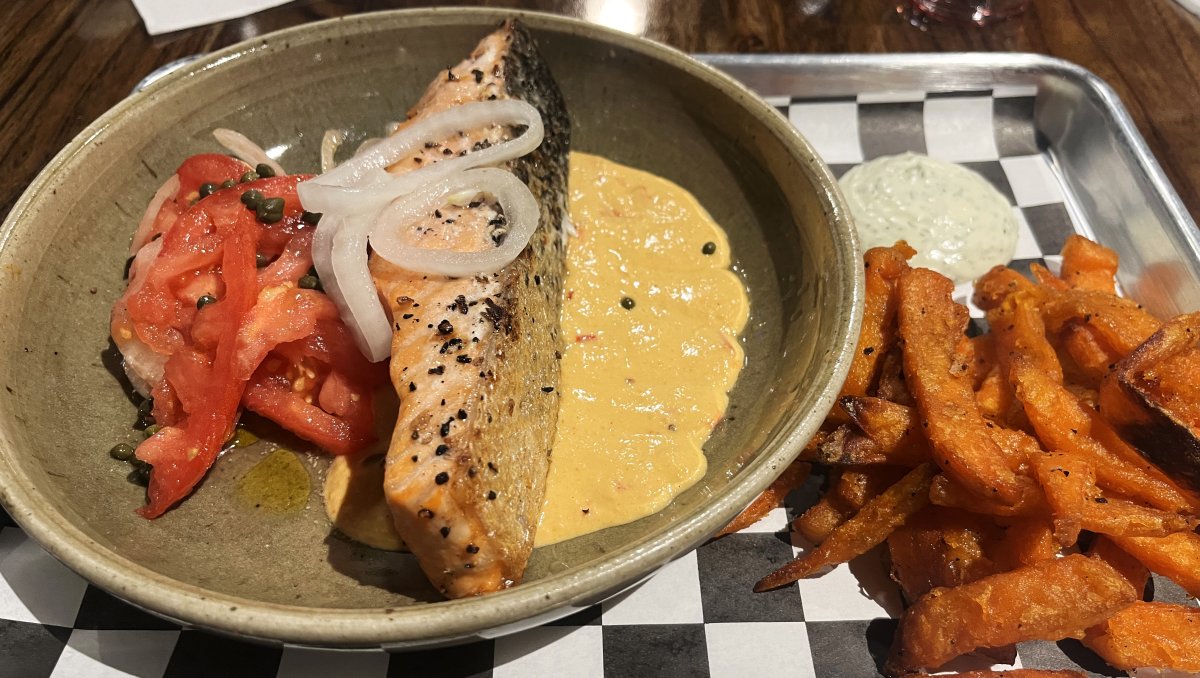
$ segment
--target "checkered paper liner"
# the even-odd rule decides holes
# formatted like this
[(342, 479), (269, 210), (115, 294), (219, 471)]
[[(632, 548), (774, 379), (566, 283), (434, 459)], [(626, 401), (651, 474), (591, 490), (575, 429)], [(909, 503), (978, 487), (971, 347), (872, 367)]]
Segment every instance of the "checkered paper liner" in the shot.
[[(822, 480), (816, 476), (764, 520), (742, 532), (705, 545), (674, 562), (637, 589), (557, 622), (522, 633), (459, 647), (398, 654), (375, 651), (340, 652), (249, 644), (177, 626), (138, 610), (93, 587), (52, 558), (0, 511), (0, 678), (142, 676), (146, 677), (223, 676), (268, 677), (383, 676), (571, 676), (605, 678), (621, 676), (742, 676), (858, 678), (876, 675), (890, 643), (902, 602), (878, 551), (820, 577), (762, 594), (751, 593), (752, 584), (808, 547), (789, 542), (788, 521), (816, 501)], [(997, 88), (990, 91), (927, 94), (923, 92), (875, 93), (836, 99), (767, 98), (810, 140), (838, 177), (856, 164), (884, 155), (912, 151), (963, 164), (985, 176), (1011, 203), (1021, 229), (1013, 266), (1026, 271), (1032, 262), (1057, 268), (1056, 256), (1070, 232), (1091, 233), (1032, 124), (1036, 89)], [(1015, 667), (1080, 668), (1095, 676), (1121, 676), (1076, 641), (1021, 643)], [(1194, 604), (1178, 586), (1158, 576), (1153, 581), (1155, 599)], [(981, 312), (972, 307), (974, 330), (983, 330)], [(962, 661), (962, 668), (982, 668), (988, 662)], [(970, 287), (964, 285), (956, 295), (965, 303)]]

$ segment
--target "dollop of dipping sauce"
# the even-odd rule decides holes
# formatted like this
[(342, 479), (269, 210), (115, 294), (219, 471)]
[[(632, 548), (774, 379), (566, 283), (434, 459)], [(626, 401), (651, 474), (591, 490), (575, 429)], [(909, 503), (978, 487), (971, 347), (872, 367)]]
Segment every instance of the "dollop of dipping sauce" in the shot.
[(561, 403), (544, 508), (534, 544), (542, 546), (641, 518), (662, 510), (673, 498), (703, 477), (707, 466), (702, 446), (725, 412), (729, 391), (743, 366), (744, 356), (738, 337), (748, 317), (749, 301), (743, 284), (730, 269), (730, 247), (723, 231), (689, 192), (662, 178), (590, 154), (570, 154), (570, 213), (578, 234), (570, 240), (561, 323), (565, 346), (562, 359)]
[(959, 282), (974, 280), (996, 265), (1006, 264), (1012, 259), (1017, 240), (1017, 223), (1008, 200), (978, 173), (959, 165), (912, 153), (880, 157), (853, 168), (843, 176), (840, 183), (858, 230), (864, 250), (878, 246), (890, 246), (902, 238), (918, 251), (911, 264), (933, 269)]

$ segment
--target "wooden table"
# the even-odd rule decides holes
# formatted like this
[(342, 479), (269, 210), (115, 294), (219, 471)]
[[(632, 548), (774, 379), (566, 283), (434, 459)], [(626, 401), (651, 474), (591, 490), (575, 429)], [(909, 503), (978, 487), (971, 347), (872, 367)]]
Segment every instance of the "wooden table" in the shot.
[[(897, 0), (622, 0), (634, 17), (644, 17), (643, 35), (691, 52), (866, 52), (1033, 51), (1067, 59), (1092, 70), (1115, 87), (1192, 214), (1200, 214), (1200, 136), (1196, 125), (1200, 103), (1200, 20), (1168, 0), (1033, 0), (1024, 15), (983, 29), (945, 25), (915, 26)], [(296, 24), (363, 11), (424, 6), (432, 3), (401, 0), (300, 0), (238, 20), (152, 37), (148, 35), (130, 0), (10, 0), (0, 3), (0, 147), (4, 152), (0, 184), (0, 215), (5, 215), (41, 167), (79, 131), (126, 95), (141, 78), (162, 64)], [(485, 0), (461, 4), (515, 6), (596, 19), (605, 0)]]

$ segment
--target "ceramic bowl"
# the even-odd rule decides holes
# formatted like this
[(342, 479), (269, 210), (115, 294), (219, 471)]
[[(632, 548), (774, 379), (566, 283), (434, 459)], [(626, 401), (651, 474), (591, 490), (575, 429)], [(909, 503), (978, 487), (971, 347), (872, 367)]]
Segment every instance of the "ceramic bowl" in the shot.
[(834, 400), (857, 336), (861, 299), (860, 253), (834, 179), (806, 141), (773, 108), (728, 77), (667, 47), (581, 22), (546, 15), (523, 14), (564, 93), (573, 120), (573, 147), (665, 176), (693, 192), (730, 235), (736, 266), (750, 293), (752, 314), (743, 336), (747, 364), (733, 391), (728, 416), (707, 444), (708, 475), (663, 511), (638, 522), (536, 550), (522, 585), (484, 598), (441, 601), (408, 556), (357, 546), (329, 529), (318, 492), (326, 458), (305, 455), (314, 490), (304, 511), (283, 516), (250, 510), (235, 497), (237, 480), (272, 448), (265, 443), (223, 455), (193, 497), (153, 523), (133, 514), (143, 490), (125, 479), (128, 468), (106, 454), (115, 442), (133, 440), (134, 408), (107, 333), (109, 309), (123, 288), (122, 270), (130, 237), (155, 188), (191, 153), (217, 151), (209, 133), (215, 126), (235, 128), (275, 152), (292, 171), (315, 170), (324, 129), (349, 126), (364, 135), (403, 115), (438, 70), (458, 61), (507, 14), (498, 11), (450, 9), (376, 13), (306, 25), (241, 43), (184, 66), (117, 105), (73, 140), (32, 183), (2, 226), (0, 246), (0, 501), (31, 537), (90, 582), (140, 607), (186, 624), (248, 638), (337, 647), (417, 647), (501, 635), (560, 617), (628, 588), (710, 537), (770, 482), (816, 430)]

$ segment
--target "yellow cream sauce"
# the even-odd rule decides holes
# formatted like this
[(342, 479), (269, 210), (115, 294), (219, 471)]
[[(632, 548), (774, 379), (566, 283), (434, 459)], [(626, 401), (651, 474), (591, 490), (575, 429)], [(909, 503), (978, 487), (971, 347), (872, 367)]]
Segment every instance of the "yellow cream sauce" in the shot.
[(744, 357), (738, 336), (748, 317), (749, 303), (743, 283), (730, 271), (730, 250), (726, 235), (691, 194), (668, 180), (588, 154), (572, 153), (570, 160), (570, 212), (577, 234), (569, 243), (561, 323), (565, 346), (562, 359), (561, 404), (544, 509), (534, 543), (546, 545), (635, 520), (659, 511), (704, 475), (707, 463), (701, 447), (723, 416)]
[[(747, 320), (749, 304), (743, 283), (730, 271), (730, 248), (725, 234), (690, 193), (664, 179), (589, 154), (570, 154), (570, 211), (577, 234), (569, 242), (561, 324), (565, 346), (562, 357), (560, 410), (545, 503), (534, 545), (546, 545), (655, 514), (704, 475), (707, 464), (701, 447), (726, 411), (728, 393), (743, 366), (744, 356), (738, 336)], [(323, 492), (330, 521), (351, 538), (379, 549), (402, 549), (382, 493), (382, 467), (370, 452), (355, 459), (337, 458), (328, 472)]]

